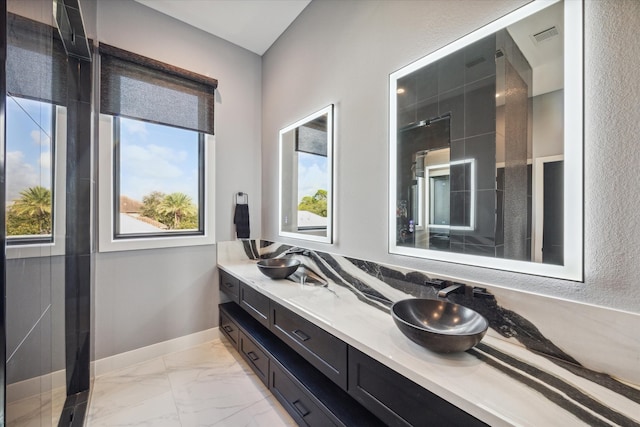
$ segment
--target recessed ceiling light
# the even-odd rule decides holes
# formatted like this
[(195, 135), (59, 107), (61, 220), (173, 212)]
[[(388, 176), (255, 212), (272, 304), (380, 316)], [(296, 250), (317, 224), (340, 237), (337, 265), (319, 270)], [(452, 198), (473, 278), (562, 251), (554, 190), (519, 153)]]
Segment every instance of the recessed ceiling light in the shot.
[(403, 88), (398, 88), (397, 90), (397, 94), (401, 94), (405, 93), (405, 89)]

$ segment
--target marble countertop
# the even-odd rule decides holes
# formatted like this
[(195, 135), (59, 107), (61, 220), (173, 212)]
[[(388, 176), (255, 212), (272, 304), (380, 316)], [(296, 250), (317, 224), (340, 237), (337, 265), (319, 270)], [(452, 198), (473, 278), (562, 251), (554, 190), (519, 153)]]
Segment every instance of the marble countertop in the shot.
[[(566, 393), (562, 387), (555, 389), (538, 379), (540, 371), (563, 383), (567, 383), (602, 404), (604, 408), (623, 414), (626, 420), (635, 420), (640, 426), (640, 405), (624, 396), (574, 373), (523, 347), (499, 338), (490, 330), (483, 340), (481, 348), (495, 350), (532, 369), (525, 369), (512, 372), (498, 359), (492, 357), (492, 351), (475, 350), (481, 357), (467, 353), (437, 354), (413, 343), (397, 329), (390, 314), (360, 301), (353, 292), (330, 281), (328, 287), (303, 285), (287, 280), (271, 280), (260, 273), (254, 260), (218, 260), (218, 266), (268, 297), (307, 319), (354, 347), (479, 419), (493, 426), (592, 425), (593, 421), (587, 422), (560, 404), (555, 404), (553, 395)], [(589, 416), (603, 425), (617, 425), (590, 408), (585, 408)], [(398, 299), (408, 295), (398, 291)]]

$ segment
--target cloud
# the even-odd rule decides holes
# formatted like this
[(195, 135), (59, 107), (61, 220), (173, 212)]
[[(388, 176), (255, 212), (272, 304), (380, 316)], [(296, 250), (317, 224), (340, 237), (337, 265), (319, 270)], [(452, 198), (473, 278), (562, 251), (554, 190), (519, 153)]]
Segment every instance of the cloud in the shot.
[(143, 137), (148, 136), (148, 131), (147, 124), (144, 122), (136, 120), (122, 119), (120, 122), (122, 126), (124, 131), (132, 135), (139, 135)]
[(33, 142), (44, 149), (49, 149), (49, 148), (51, 144), (51, 138), (43, 132), (41, 130), (35, 129), (30, 132), (30, 136)]
[(7, 200), (17, 200), (20, 196), (20, 192), (27, 188), (40, 185), (50, 189), (51, 183), (51, 172), (50, 168), (43, 165), (40, 169), (29, 163), (25, 162), (24, 157), (24, 153), (20, 151), (10, 151), (6, 153), (6, 168)]
[(317, 159), (317, 156), (304, 156), (304, 159), (301, 155), (298, 170), (298, 200), (300, 201), (305, 196), (313, 196), (320, 189), (328, 190), (329, 180), (327, 171), (326, 158)]
[(38, 161), (38, 163), (42, 169), (50, 170), (51, 168), (51, 152), (49, 151), (45, 151), (41, 152), (40, 157)]
[[(169, 193), (178, 191), (186, 193), (193, 197), (197, 196), (197, 178), (194, 179), (194, 173), (182, 165), (188, 157), (187, 152), (157, 145), (151, 144), (145, 146), (139, 145), (124, 145), (121, 152), (122, 194), (140, 200), (145, 195), (153, 191), (161, 191), (165, 193)], [(195, 175), (197, 177), (197, 170)]]

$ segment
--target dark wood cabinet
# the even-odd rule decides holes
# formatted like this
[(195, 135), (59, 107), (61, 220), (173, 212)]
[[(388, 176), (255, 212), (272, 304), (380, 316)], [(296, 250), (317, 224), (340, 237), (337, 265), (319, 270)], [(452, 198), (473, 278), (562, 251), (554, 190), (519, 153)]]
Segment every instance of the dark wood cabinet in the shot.
[(371, 411), (388, 425), (405, 427), (414, 426), (485, 426), (485, 424), (465, 412), (384, 365), (352, 347), (349, 347), (349, 394)]
[(219, 320), (220, 324), (219, 328), (227, 337), (237, 350), (238, 347), (239, 337), (239, 330), (235, 323), (229, 319), (225, 312), (221, 311), (220, 312)]
[(365, 426), (369, 427), (384, 426), (381, 421), (301, 356), (235, 303), (230, 302), (219, 305), (221, 318), (229, 319), (240, 332), (241, 353), (250, 366), (263, 381), (263, 373), (268, 369), (268, 379), (266, 383), (276, 398), (300, 425), (318, 426), (322, 427), (335, 425), (347, 427), (354, 426)]
[(325, 375), (345, 390), (347, 390), (347, 344), (310, 322), (276, 303), (271, 302), (271, 328), (272, 332), (291, 347)]
[(238, 349), (243, 357), (251, 367), (252, 369), (265, 385), (268, 386), (269, 372), (269, 359), (266, 353), (244, 333), (240, 331)]
[(220, 276), (219, 285), (220, 291), (224, 292), (232, 301), (237, 302), (239, 301), (239, 280), (225, 271), (220, 270)]
[(270, 370), (270, 389), (275, 396), (296, 421), (299, 425), (320, 426), (336, 426), (324, 412), (317, 406), (312, 398), (303, 389), (296, 385), (295, 380), (288, 375), (275, 363)]
[(241, 282), (240, 283), (239, 305), (257, 320), (266, 327), (269, 327), (269, 312), (270, 302), (269, 298), (260, 293), (251, 287)]

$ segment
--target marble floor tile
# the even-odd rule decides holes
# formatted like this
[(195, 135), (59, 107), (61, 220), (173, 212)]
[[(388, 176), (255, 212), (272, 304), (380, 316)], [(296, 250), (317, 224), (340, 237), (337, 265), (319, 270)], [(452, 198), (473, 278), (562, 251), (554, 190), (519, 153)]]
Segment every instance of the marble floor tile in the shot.
[(114, 426), (260, 426), (271, 427), (296, 425), (293, 420), (241, 358), (225, 341), (214, 341), (95, 378), (86, 425), (91, 427)]
[(6, 415), (6, 423), (8, 427), (39, 427), (58, 424), (59, 417), (66, 397), (64, 386), (53, 390), (45, 392), (41, 394), (29, 397), (13, 402), (7, 404)]

